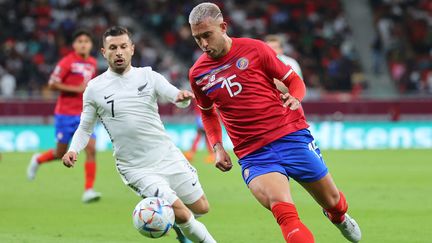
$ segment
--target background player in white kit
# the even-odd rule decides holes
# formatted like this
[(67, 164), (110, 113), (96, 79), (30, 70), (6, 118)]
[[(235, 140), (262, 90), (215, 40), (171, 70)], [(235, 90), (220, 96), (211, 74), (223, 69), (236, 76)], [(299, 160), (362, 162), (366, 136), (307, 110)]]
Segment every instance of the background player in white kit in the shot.
[[(183, 232), (185, 236), (194, 242), (216, 242), (209, 233), (204, 225), (195, 219), (193, 214), (200, 215), (207, 213), (209, 209), (209, 205), (200, 184), (195, 168), (190, 165), (181, 152), (173, 143), (166, 132), (158, 114), (157, 98), (163, 98), (181, 107), (188, 107), (193, 94), (187, 90), (180, 91), (169, 83), (162, 75), (153, 71), (150, 67), (138, 68), (131, 66), (131, 58), (134, 52), (134, 47), (130, 34), (127, 29), (115, 26), (104, 32), (102, 53), (109, 65), (109, 69), (105, 72), (89, 82), (83, 96), (83, 108), (80, 125), (73, 137), (69, 150), (63, 157), (63, 164), (68, 167), (73, 167), (79, 152), (85, 147), (89, 140), (96, 118), (100, 119), (112, 140), (117, 169), (125, 183), (141, 196), (145, 197), (156, 196), (165, 199), (173, 206), (176, 223)], [(178, 239), (183, 243), (188, 239)]]

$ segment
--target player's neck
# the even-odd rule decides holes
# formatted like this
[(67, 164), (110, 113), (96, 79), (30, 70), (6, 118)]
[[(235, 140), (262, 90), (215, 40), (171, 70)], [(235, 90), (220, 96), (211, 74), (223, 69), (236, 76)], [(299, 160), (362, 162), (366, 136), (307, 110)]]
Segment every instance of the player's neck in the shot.
[(110, 71), (119, 75), (124, 75), (130, 71), (132, 67), (130, 64), (127, 68), (122, 71), (117, 69), (117, 70), (111, 67), (109, 67)]
[(225, 38), (225, 46), (224, 51), (225, 52), (221, 53), (221, 57), (222, 57), (228, 54), (232, 47), (232, 39), (228, 36), (223, 37)]
[(89, 54), (84, 54), (76, 52), (75, 52), (77, 56), (82, 57), (80, 58), (86, 59), (91, 55)]

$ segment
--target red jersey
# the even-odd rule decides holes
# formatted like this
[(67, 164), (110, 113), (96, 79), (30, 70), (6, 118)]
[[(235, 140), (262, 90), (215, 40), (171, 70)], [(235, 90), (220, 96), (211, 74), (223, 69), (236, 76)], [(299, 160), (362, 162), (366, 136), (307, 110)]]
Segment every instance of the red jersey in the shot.
[[(64, 57), (60, 61), (56, 66), (50, 78), (49, 82), (60, 82), (69, 85), (78, 86), (89, 81), (96, 76), (96, 59), (92, 57), (85, 59), (73, 52)], [(82, 98), (83, 94), (81, 93), (60, 92), (56, 105), (55, 110), (55, 114), (68, 115), (80, 115), (82, 108)]]
[(189, 75), (190, 82), (198, 103), (201, 109), (210, 109), (214, 103), (234, 146), (234, 153), (240, 158), (285, 135), (308, 127), (302, 108), (293, 111), (288, 108), (284, 107), (279, 92), (274, 84), (274, 78), (284, 81), (291, 75), (296, 75), (289, 66), (287, 66), (278, 59), (275, 52), (263, 42), (247, 38), (232, 38), (232, 47), (226, 55), (215, 60), (203, 53), (190, 70)]

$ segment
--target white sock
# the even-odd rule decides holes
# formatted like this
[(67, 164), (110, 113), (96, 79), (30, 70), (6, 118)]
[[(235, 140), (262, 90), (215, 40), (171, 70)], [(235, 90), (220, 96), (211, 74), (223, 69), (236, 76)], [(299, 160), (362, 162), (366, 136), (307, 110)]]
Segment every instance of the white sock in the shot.
[(191, 215), (191, 217), (186, 223), (178, 224), (177, 224), (187, 238), (194, 242), (211, 243), (217, 243), (214, 239), (203, 224), (195, 219), (193, 215)]

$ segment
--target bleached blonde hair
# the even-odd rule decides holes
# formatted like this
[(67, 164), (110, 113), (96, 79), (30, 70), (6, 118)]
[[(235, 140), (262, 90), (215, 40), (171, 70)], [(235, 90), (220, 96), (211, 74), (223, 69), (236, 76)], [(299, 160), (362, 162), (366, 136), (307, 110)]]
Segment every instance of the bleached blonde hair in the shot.
[(194, 25), (196, 25), (208, 18), (212, 18), (214, 20), (222, 19), (223, 21), (223, 16), (220, 9), (219, 8), (216, 4), (208, 2), (204, 2), (194, 7), (190, 13), (189, 18), (189, 24)]

